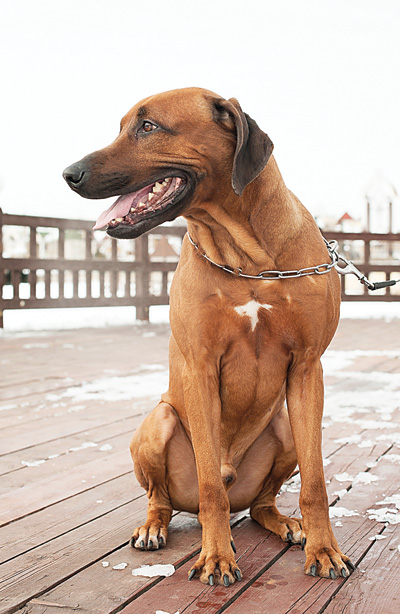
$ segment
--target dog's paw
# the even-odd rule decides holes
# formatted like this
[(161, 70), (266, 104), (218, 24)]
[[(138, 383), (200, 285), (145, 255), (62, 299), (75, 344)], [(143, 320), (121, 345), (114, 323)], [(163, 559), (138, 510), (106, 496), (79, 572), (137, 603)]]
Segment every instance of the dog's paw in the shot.
[(319, 576), (325, 578), (335, 579), (348, 577), (355, 568), (349, 557), (343, 554), (337, 544), (335, 539), (331, 540), (324, 546), (313, 544), (308, 538), (302, 537), (302, 546), (305, 547), (306, 558), (305, 567), (305, 574), (313, 576)]
[(267, 530), (271, 531), (280, 537), (284, 541), (288, 543), (295, 544), (301, 543), (302, 529), (301, 519), (297, 518), (293, 518), (280, 514), (276, 508), (268, 507), (260, 507), (255, 510), (251, 510), (251, 517)]
[(165, 547), (167, 540), (167, 528), (159, 525), (159, 523), (147, 523), (142, 526), (135, 529), (130, 541), (131, 546), (143, 550), (156, 550)]
[(196, 577), (200, 579), (201, 582), (212, 586), (217, 583), (223, 586), (228, 586), (236, 581), (240, 581), (242, 577), (240, 570), (236, 563), (235, 559), (231, 553), (225, 554), (217, 552), (210, 554), (202, 551), (199, 558), (189, 571), (188, 579), (191, 580)]

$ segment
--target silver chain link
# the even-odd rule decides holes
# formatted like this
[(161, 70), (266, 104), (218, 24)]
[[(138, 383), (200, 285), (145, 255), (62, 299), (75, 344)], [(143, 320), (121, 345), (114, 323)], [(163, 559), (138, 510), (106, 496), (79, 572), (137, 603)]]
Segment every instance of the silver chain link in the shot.
[(266, 270), (261, 272), (256, 275), (245, 274), (240, 267), (234, 267), (227, 265), (222, 265), (215, 262), (208, 257), (204, 252), (200, 251), (199, 247), (193, 240), (188, 231), (187, 233), (189, 240), (199, 254), (213, 265), (227, 272), (239, 277), (269, 281), (285, 279), (297, 278), (312, 275), (322, 275), (327, 273), (336, 266), (339, 260), (339, 256), (336, 250), (338, 245), (336, 240), (328, 241), (324, 239), (331, 261), (332, 262), (317, 265), (296, 270), (279, 271), (275, 270)]

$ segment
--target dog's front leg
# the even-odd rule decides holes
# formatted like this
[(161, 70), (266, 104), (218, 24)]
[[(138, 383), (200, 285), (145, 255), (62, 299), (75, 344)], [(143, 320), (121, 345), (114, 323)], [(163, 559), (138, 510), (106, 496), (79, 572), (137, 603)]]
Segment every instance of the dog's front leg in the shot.
[(221, 420), (221, 406), (219, 394), (219, 378), (217, 370), (212, 368), (210, 361), (204, 360), (201, 365), (197, 362), (195, 368), (186, 367), (184, 380), (185, 384), (184, 391), (185, 403), (196, 462), (199, 488), (199, 521), (202, 527), (202, 548), (199, 558), (189, 572), (189, 580), (197, 575), (203, 583), (213, 585), (216, 581), (227, 586), (242, 578), (235, 560), (231, 544), (229, 499), (221, 477), (221, 447), (220, 442)]
[(354, 568), (348, 557), (342, 553), (335, 538), (330, 524), (328, 502), (324, 478), (321, 442), (321, 427), (324, 393), (322, 368), (319, 357), (303, 355), (295, 358), (289, 371), (287, 389), (287, 398), (290, 422), (294, 440), (301, 478), (300, 506), (303, 518), (302, 544), (305, 542), (305, 552), (306, 556), (305, 571), (307, 575), (335, 578), (339, 575), (346, 577), (349, 573), (347, 567)]

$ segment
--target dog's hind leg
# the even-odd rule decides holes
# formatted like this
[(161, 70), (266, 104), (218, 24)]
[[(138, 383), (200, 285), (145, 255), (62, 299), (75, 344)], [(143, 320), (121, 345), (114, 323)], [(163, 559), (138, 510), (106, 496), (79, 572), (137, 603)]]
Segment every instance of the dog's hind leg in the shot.
[(271, 471), (266, 477), (261, 491), (250, 507), (250, 516), (266, 529), (273, 532), (287, 542), (292, 543), (301, 543), (301, 519), (291, 518), (280, 513), (276, 505), (276, 496), (285, 480), (291, 475), (297, 463), (293, 439), (291, 433), (287, 412), (284, 407), (268, 426), (270, 440), (269, 445), (273, 444), (275, 449), (275, 455)]
[(177, 418), (175, 413), (167, 403), (160, 403), (145, 419), (135, 433), (130, 445), (131, 454), (134, 464), (134, 470), (137, 478), (142, 487), (147, 491), (148, 501), (147, 519), (144, 525), (135, 529), (131, 539), (131, 546), (145, 550), (152, 550), (165, 546), (167, 539), (167, 530), (172, 514), (172, 508), (166, 483), (166, 463), (167, 445), (175, 430)]
[[(148, 498), (147, 520), (144, 524), (134, 530), (131, 540), (131, 546), (144, 550), (154, 550), (165, 546), (167, 541), (168, 526), (172, 515), (173, 505), (177, 509), (185, 509), (196, 513), (198, 509), (198, 499), (197, 482), (193, 451), (177, 414), (172, 406), (165, 402), (160, 402), (156, 407), (145, 419), (138, 428), (134, 435), (130, 445), (131, 454), (134, 464), (134, 470), (137, 478), (142, 487), (146, 490)], [(174, 477), (182, 486), (182, 490), (177, 492)], [(176, 497), (171, 497), (171, 492)]]

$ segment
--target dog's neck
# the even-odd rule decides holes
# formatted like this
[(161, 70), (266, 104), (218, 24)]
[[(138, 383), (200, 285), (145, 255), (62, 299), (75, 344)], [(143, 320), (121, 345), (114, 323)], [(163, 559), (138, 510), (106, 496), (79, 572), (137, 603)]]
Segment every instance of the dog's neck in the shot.
[(288, 242), (294, 237), (298, 236), (304, 223), (304, 208), (285, 185), (274, 158), (272, 155), (266, 167), (258, 178), (248, 185), (241, 197), (235, 196), (230, 186), (225, 197), (220, 199), (218, 205), (210, 200), (190, 209), (186, 216), (189, 234), (202, 252), (219, 264), (240, 267), (248, 274), (256, 274), (263, 270), (278, 269)]

